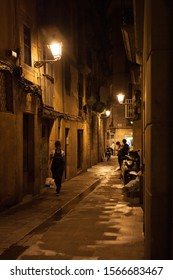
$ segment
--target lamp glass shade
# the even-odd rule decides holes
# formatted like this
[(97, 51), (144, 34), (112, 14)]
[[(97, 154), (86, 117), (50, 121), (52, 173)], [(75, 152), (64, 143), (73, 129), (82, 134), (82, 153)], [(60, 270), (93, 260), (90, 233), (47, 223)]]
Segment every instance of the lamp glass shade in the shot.
[(61, 59), (62, 53), (62, 43), (56, 43), (49, 45), (51, 52), (55, 60), (57, 60)]
[(106, 110), (106, 116), (109, 117), (110, 115), (110, 110)]
[(125, 96), (123, 93), (119, 93), (117, 96), (118, 102), (121, 104), (124, 102)]

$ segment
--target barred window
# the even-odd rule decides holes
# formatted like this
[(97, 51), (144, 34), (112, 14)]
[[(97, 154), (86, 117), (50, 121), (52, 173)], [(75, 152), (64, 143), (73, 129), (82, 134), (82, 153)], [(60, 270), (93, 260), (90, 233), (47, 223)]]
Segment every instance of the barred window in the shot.
[(13, 112), (13, 99), (12, 82), (12, 76), (10, 72), (6, 70), (1, 70), (0, 73), (0, 112)]

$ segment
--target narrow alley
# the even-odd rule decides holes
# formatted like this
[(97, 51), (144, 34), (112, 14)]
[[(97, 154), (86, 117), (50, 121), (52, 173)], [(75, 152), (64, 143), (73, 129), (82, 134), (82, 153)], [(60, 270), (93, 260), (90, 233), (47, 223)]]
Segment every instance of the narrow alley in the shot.
[[(173, 10), (173, 1), (159, 0), (66, 0), (62, 1), (52, 0), (0, 0), (0, 153), (1, 158), (0, 177), (0, 260), (49, 259), (120, 259), (173, 260), (173, 193), (172, 166), (173, 116), (172, 72), (173, 64), (173, 30), (172, 26)], [(117, 153), (119, 164), (127, 152), (130, 160), (124, 164), (133, 169), (127, 172), (122, 168), (122, 176), (125, 185), (136, 178), (136, 184), (124, 190), (117, 166)], [(47, 184), (54, 177), (58, 195), (61, 185), (61, 175), (63, 180), (62, 190), (59, 197), (55, 195), (55, 188)], [(113, 155), (109, 162), (104, 162), (105, 153)], [(52, 165), (54, 161), (61, 161), (61, 168)], [(135, 161), (130, 157), (138, 153)]]
[(100, 163), (94, 166), (87, 171), (72, 179), (63, 183), (62, 192), (60, 197), (56, 197), (54, 189), (48, 188), (37, 198), (17, 206), (5, 211), (0, 214), (0, 221), (1, 259), (6, 259), (31, 260), (35, 259), (74, 260), (101, 260), (105, 259), (110, 260), (116, 259), (125, 260), (137, 260), (144, 259), (143, 215), (143, 211), (138, 198), (132, 198), (128, 199), (124, 197), (122, 189), (123, 185), (121, 181), (119, 171), (116, 171), (117, 165), (117, 158), (113, 155), (109, 161)]

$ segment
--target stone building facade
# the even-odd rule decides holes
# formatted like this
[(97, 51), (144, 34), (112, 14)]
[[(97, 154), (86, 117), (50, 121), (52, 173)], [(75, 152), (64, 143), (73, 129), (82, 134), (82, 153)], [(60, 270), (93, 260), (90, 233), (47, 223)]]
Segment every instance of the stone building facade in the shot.
[[(99, 31), (98, 16), (91, 2), (84, 5), (78, 1), (49, 1), (5, 0), (1, 2), (0, 33), (0, 142), (1, 167), (0, 172), (0, 208), (3, 209), (21, 201), (24, 196), (38, 194), (45, 185), (45, 180), (49, 173), (49, 155), (54, 146), (55, 140), (60, 139), (66, 156), (66, 165), (63, 180), (68, 180), (100, 161), (106, 147), (106, 119), (103, 114), (106, 104), (100, 102), (99, 89), (103, 85), (104, 75), (97, 54), (93, 49), (91, 44), (99, 45), (99, 38), (94, 38), (94, 34)], [(61, 59), (52, 63), (44, 63), (40, 67), (34, 63), (38, 61), (53, 60), (48, 46), (52, 40), (62, 41), (63, 51)], [(87, 17), (91, 12), (95, 15), (92, 21)], [(104, 83), (105, 88), (108, 85)]]

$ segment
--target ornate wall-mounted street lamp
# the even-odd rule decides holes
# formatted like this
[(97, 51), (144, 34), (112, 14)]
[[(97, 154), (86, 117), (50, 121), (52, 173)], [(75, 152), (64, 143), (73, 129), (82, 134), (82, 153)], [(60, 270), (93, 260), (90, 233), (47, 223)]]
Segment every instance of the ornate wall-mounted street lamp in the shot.
[(47, 63), (53, 63), (61, 59), (62, 53), (62, 43), (55, 42), (57, 43), (53, 43), (49, 45), (48, 46), (48, 47), (50, 50), (54, 59), (50, 60), (44, 60), (36, 61), (34, 62), (34, 66), (35, 68), (39, 68), (46, 64)]

